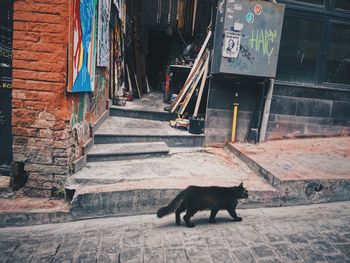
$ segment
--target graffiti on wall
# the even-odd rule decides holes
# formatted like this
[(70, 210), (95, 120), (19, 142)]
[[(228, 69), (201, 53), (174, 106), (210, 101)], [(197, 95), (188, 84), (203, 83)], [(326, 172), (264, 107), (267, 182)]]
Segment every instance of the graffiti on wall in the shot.
[(109, 48), (110, 44), (109, 33), (109, 27), (111, 8), (111, 4), (110, 0), (99, 0), (98, 17), (98, 30), (97, 53), (97, 66), (106, 67), (109, 65)]
[(85, 91), (90, 92), (94, 90), (95, 80), (96, 49), (96, 33), (97, 25), (96, 12), (97, 0), (74, 0), (73, 3), (73, 58), (73, 83), (70, 91), (75, 92), (83, 92)]
[(273, 47), (276, 40), (277, 33), (276, 30), (264, 30), (258, 29), (256, 30), (252, 30), (251, 35), (249, 41), (250, 47), (256, 51), (256, 52), (260, 52), (263, 56), (267, 56), (268, 58), (268, 63), (270, 63), (270, 58), (274, 51), (274, 47)]

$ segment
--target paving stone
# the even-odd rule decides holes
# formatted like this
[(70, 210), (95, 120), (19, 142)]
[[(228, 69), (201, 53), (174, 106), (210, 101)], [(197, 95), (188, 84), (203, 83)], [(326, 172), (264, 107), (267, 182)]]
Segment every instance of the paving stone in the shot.
[(12, 242), (0, 241), (0, 252), (10, 252), (14, 251), (14, 249), (18, 246), (18, 242)]
[(252, 247), (252, 249), (254, 252), (257, 258), (264, 258), (271, 257), (275, 256), (275, 254), (271, 248), (272, 247), (270, 247), (266, 245), (262, 245), (260, 246)]
[(306, 238), (301, 234), (288, 234), (287, 236), (286, 234), (286, 237), (291, 243), (295, 244), (302, 243), (306, 243), (308, 242), (307, 238)]
[(325, 256), (325, 257), (328, 261), (330, 263), (350, 263), (350, 259), (348, 259), (343, 255), (327, 255), (329, 256)]
[(166, 260), (167, 263), (183, 263), (188, 262), (187, 259), (185, 252), (185, 250), (183, 249), (177, 248), (179, 249), (167, 249), (165, 250)]
[(188, 262), (193, 263), (213, 263), (213, 262), (210, 257), (200, 256), (198, 257), (190, 257), (188, 261)]
[(74, 252), (68, 251), (59, 251), (54, 257), (52, 261), (52, 263), (72, 263), (74, 259)]
[(252, 250), (248, 249), (241, 249), (239, 250), (233, 250), (232, 253), (233, 257), (238, 261), (236, 262), (254, 263), (256, 262), (256, 260), (253, 255), (254, 252)]
[(177, 234), (168, 234), (163, 236), (163, 243), (165, 247), (176, 247), (183, 246), (183, 241), (181, 237), (181, 235)]
[(78, 254), (76, 259), (75, 262), (78, 263), (95, 263), (96, 261), (96, 253), (92, 253), (82, 252)]
[(277, 258), (267, 258), (263, 259), (258, 259), (258, 263), (282, 263), (281, 259)]
[(328, 233), (326, 236), (326, 238), (332, 242), (337, 243), (335, 244), (340, 244), (347, 243), (348, 241), (348, 240), (345, 236), (340, 233), (336, 233), (332, 232), (333, 233)]
[(123, 247), (140, 247), (141, 245), (141, 232), (138, 230), (128, 230), (124, 233), (123, 238)]
[(303, 258), (305, 262), (312, 263), (323, 263), (327, 262), (321, 254), (310, 246), (301, 246), (297, 248), (299, 252)]
[(33, 263), (44, 263), (51, 262), (51, 259), (54, 257), (51, 255), (38, 255), (34, 254), (32, 257), (30, 262)]
[(9, 258), (10, 254), (11, 253), (5, 252), (0, 252), (0, 263), (6, 263), (8, 258)]
[(209, 249), (209, 252), (214, 263), (232, 263), (234, 262), (231, 257), (228, 249)]
[(195, 257), (208, 256), (209, 256), (208, 248), (203, 246), (186, 246), (185, 249), (186, 255), (191, 258)]
[(346, 257), (349, 259), (350, 259), (350, 244), (346, 244), (342, 245), (338, 245), (336, 246), (344, 255)]
[(87, 252), (91, 252), (95, 251), (95, 252), (99, 250), (100, 242), (100, 238), (96, 237), (88, 237), (90, 238), (85, 238), (81, 241), (80, 250), (81, 251)]
[(311, 247), (312, 246), (318, 251), (322, 254), (325, 255), (333, 254), (337, 254), (340, 252), (329, 242), (324, 241), (321, 241), (317, 242), (310, 243)]
[(241, 247), (247, 247), (246, 241), (243, 241), (239, 238), (235, 237), (225, 237), (224, 240), (228, 248), (235, 249)]
[(97, 260), (97, 263), (112, 263), (119, 262), (119, 254), (115, 253), (108, 253), (102, 252), (99, 256)]
[(162, 239), (161, 235), (155, 235), (151, 233), (149, 234), (144, 235), (143, 240), (143, 246), (146, 248), (157, 248), (162, 247)]
[(121, 245), (120, 238), (110, 237), (103, 237), (102, 240), (101, 247), (101, 251), (108, 253), (119, 253), (121, 249)]
[(133, 263), (137, 263), (141, 262), (141, 249), (139, 248), (125, 248), (127, 249), (123, 249), (120, 254), (120, 261), (123, 262)]
[(223, 239), (221, 238), (223, 237), (205, 237), (206, 242), (209, 248), (220, 248), (225, 247), (225, 243)]
[(301, 256), (298, 253), (294, 248), (292, 248), (290, 244), (286, 243), (283, 243), (279, 244), (274, 244), (272, 245), (275, 250), (279, 255), (282, 259), (283, 261), (288, 262), (301, 262), (302, 260)]
[(144, 250), (143, 261), (145, 263), (151, 263), (160, 262), (164, 262), (164, 253), (163, 248), (147, 248)]

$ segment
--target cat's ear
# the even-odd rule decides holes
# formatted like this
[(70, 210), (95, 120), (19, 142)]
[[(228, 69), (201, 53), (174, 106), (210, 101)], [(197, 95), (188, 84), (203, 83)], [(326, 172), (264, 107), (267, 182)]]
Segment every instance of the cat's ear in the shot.
[(239, 186), (241, 188), (243, 188), (243, 182), (241, 182)]

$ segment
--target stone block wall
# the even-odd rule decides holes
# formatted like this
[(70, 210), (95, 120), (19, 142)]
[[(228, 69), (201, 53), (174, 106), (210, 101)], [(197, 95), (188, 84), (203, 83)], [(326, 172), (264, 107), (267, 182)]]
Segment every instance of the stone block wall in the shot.
[[(23, 189), (26, 194), (36, 196), (50, 196), (54, 188), (61, 189), (64, 181), (71, 172), (72, 162), (82, 154), (81, 147), (90, 135), (89, 124), (96, 120), (106, 109), (106, 103), (105, 99), (108, 85), (107, 69), (100, 71), (96, 85), (100, 85), (93, 94), (67, 94), (67, 62), (69, 31), (69, 0), (15, 0), (14, 5), (13, 63), (13, 92), (12, 105), (13, 157), (14, 161), (25, 161), (25, 169), (28, 173), (29, 177), (27, 184)], [(72, 116), (77, 116), (76, 111), (81, 115), (72, 122)], [(92, 103), (86, 105), (87, 101)]]
[[(266, 136), (267, 140), (328, 136), (337, 136), (350, 135), (350, 90), (337, 90), (330, 88), (315, 88), (300, 86), (283, 85), (277, 82), (274, 88)], [(243, 79), (240, 90), (235, 87), (235, 79), (225, 78), (221, 76), (217, 76), (211, 80), (206, 116), (206, 124), (205, 135), (207, 144), (224, 143), (230, 141), (231, 135), (233, 104), (234, 95), (236, 91), (239, 93), (239, 103), (236, 136), (237, 141), (243, 142), (247, 140), (248, 133), (250, 128), (253, 112), (256, 104), (258, 91), (253, 78)]]

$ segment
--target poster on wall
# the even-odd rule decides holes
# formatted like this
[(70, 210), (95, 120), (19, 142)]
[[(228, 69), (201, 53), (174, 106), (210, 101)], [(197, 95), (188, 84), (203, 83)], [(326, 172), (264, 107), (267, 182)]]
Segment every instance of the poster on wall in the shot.
[(98, 30), (97, 53), (97, 66), (103, 67), (107, 67), (109, 64), (109, 48), (110, 44), (109, 33), (109, 27), (111, 8), (111, 1), (109, 0), (99, 0), (98, 17)]
[(230, 31), (226, 31), (225, 34), (225, 36), (223, 48), (223, 52), (222, 56), (228, 58), (237, 58), (240, 50), (240, 35), (234, 32)]
[(90, 92), (94, 91), (95, 80), (96, 48), (97, 11), (97, 0), (73, 0), (73, 11), (72, 9), (73, 20), (71, 41), (72, 43), (72, 59), (71, 63), (72, 65), (70, 70), (72, 75), (72, 80), (68, 87), (68, 91), (75, 92)]

